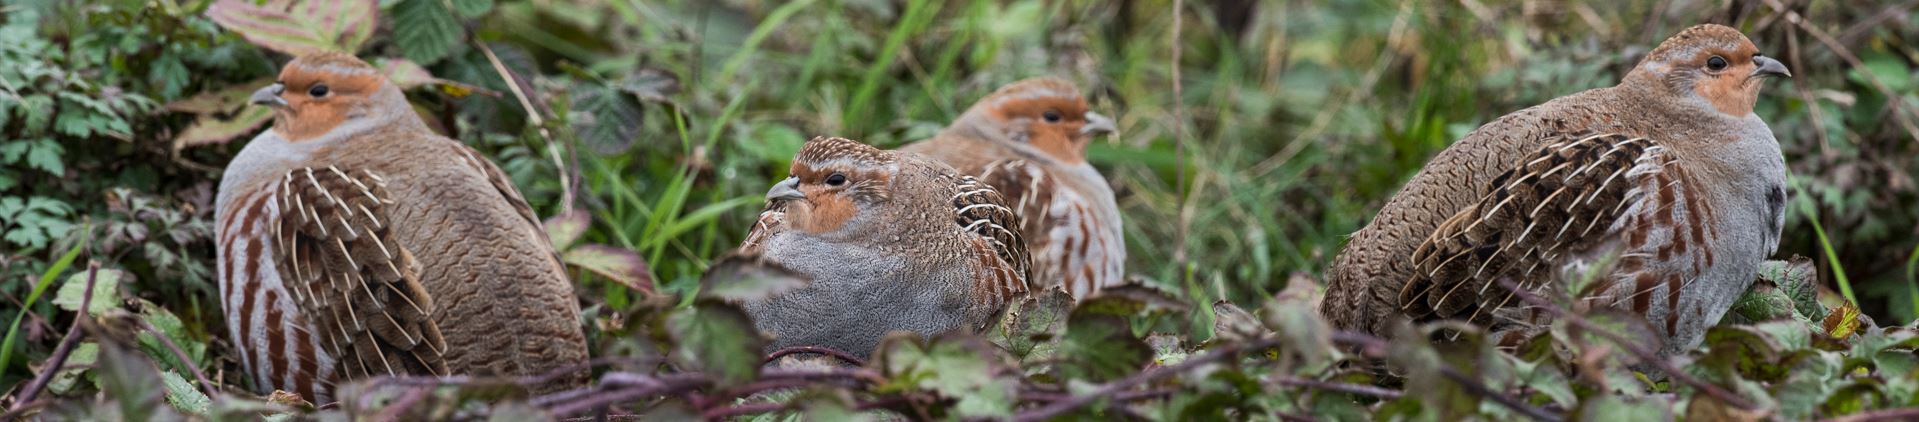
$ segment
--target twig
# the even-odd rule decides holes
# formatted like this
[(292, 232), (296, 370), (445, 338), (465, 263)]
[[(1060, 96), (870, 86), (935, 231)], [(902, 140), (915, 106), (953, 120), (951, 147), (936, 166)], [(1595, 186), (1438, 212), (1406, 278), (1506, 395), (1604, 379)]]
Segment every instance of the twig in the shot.
[(141, 326), (155, 337), (165, 348), (169, 350), (194, 377), (199, 384), (202, 392), (210, 397), (217, 397), (219, 393), (214, 384), (209, 381), (197, 365), (171, 338), (144, 319), (139, 319)]
[(9, 413), (20, 410), (28, 403), (32, 402), (39, 392), (44, 389), (54, 374), (60, 371), (80, 338), (84, 336), (81, 327), (88, 318), (90, 305), (99, 266), (98, 261), (90, 261), (82, 302), (76, 315), (67, 333), (48, 359), (43, 369), (15, 398), (14, 403)]
[(1185, 278), (1187, 263), (1186, 255), (1190, 213), (1187, 205), (1188, 194), (1185, 179), (1186, 161), (1182, 139), (1184, 126), (1183, 87), (1181, 80), (1181, 65), (1183, 13), (1183, 0), (1174, 0), (1172, 14), (1171, 53), (1171, 76), (1174, 111), (1172, 129), (1172, 138), (1175, 148), (1175, 177), (1178, 220), (1175, 232), (1175, 247), (1173, 260), (1181, 279)]
[(408, 390), (406, 394), (402, 396), (381, 410), (373, 419), (376, 421), (396, 421), (400, 420), (405, 411), (425, 399), (429, 391), (428, 388), (416, 387)]
[[(1439, 368), (1442, 375), (1473, 394), (1487, 399), (1532, 418), (1540, 420), (1561, 420), (1562, 416), (1538, 407), (1531, 406), (1519, 400), (1505, 395), (1486, 386), (1475, 379), (1467, 376), (1452, 366), (1441, 363)], [(1343, 331), (1337, 331), (1331, 338), (1336, 342), (1360, 346), (1360, 351), (1366, 356), (1373, 358), (1386, 358), (1388, 343), (1383, 339), (1362, 333)]]
[(1403, 396), (1403, 392), (1369, 385), (1329, 382), (1293, 377), (1279, 377), (1274, 381), (1281, 385), (1299, 387), (1374, 397), (1388, 400), (1397, 399)]
[(1862, 61), (1848, 49), (1822, 30), (1805, 22), (1804, 18), (1796, 12), (1792, 11), (1778, 0), (1764, 0), (1766, 4), (1777, 12), (1785, 15), (1787, 21), (1804, 30), (1825, 45), (1852, 67), (1863, 70), (1859, 73), (1878, 91), (1887, 98), (1896, 122), (1905, 129), (1915, 142), (1919, 142), (1919, 126), (1915, 126), (1900, 95), (1889, 88), (1873, 72), (1863, 71), (1865, 67)]
[(1225, 345), (1206, 354), (1188, 359), (1178, 364), (1140, 372), (1101, 386), (1092, 392), (1053, 403), (1034, 411), (1018, 415), (1014, 420), (1021, 421), (1036, 421), (1049, 420), (1065, 413), (1157, 379), (1185, 372), (1206, 364), (1211, 364), (1230, 357), (1237, 356), (1244, 350), (1261, 350), (1284, 343), (1280, 338), (1266, 338), (1245, 343)]
[(1744, 410), (1760, 410), (1753, 402), (1743, 397), (1692, 376), (1638, 342), (1631, 341), (1618, 334), (1605, 329), (1577, 314), (1564, 310), (1525, 290), (1508, 280), (1501, 280), (1501, 285), (1531, 306), (1551, 312), (1554, 318), (1560, 318), (1584, 330), (1600, 336), (1611, 342), (1616, 344), (1642, 361), (1656, 366), (1674, 380), (1697, 389), (1736, 408)]
[(476, 40), (474, 43), (481, 51), (495, 70), (506, 84), (509, 90), (521, 105), (527, 115), (528, 123), (535, 127), (542, 138), (547, 141), (549, 155), (559, 169), (562, 186), (561, 211), (565, 212), (573, 209), (576, 187), (567, 169), (571, 167), (564, 162), (558, 151), (553, 149), (557, 144), (546, 126), (546, 121), (542, 114), (520, 85), (517, 77), (508, 69), (487, 44)]
[(782, 357), (795, 354), (806, 353), (815, 353), (830, 356), (841, 360), (854, 366), (865, 366), (866, 362), (864, 360), (847, 353), (837, 350), (823, 347), (807, 346), (800, 346), (798, 347), (790, 347), (777, 350), (769, 354), (764, 358), (763, 363), (770, 363)]

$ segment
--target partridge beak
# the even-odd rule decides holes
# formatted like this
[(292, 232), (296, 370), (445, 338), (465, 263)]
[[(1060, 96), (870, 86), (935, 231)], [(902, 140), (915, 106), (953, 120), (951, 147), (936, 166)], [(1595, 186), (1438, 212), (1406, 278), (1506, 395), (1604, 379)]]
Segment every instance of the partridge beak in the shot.
[(805, 194), (797, 189), (799, 181), (797, 177), (790, 177), (772, 186), (764, 198), (768, 201), (778, 201), (800, 199), (805, 199)]
[(284, 107), (289, 104), (279, 95), (284, 91), (284, 86), (279, 83), (275, 83), (255, 91), (251, 96), (249, 102), (252, 104), (263, 105), (271, 107)]
[(1093, 136), (1098, 136), (1116, 133), (1117, 130), (1115, 122), (1110, 118), (1094, 112), (1088, 111), (1085, 115), (1086, 124), (1082, 127), (1080, 131), (1082, 135)]
[(1754, 76), (1781, 76), (1791, 78), (1791, 72), (1780, 62), (1775, 59), (1763, 56), (1755, 56), (1753, 59), (1758, 68), (1754, 72)]

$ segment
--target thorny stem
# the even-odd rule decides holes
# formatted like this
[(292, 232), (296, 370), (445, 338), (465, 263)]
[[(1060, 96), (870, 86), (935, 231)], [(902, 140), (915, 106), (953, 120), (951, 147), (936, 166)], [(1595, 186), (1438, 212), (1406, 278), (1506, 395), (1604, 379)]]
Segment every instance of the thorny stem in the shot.
[(1575, 313), (1566, 311), (1523, 289), (1519, 289), (1517, 285), (1509, 281), (1502, 281), (1502, 286), (1516, 293), (1519, 298), (1530, 305), (1551, 312), (1554, 318), (1561, 318), (1583, 330), (1596, 334), (1619, 346), (1636, 357), (1641, 361), (1655, 365), (1674, 380), (1693, 387), (1736, 408), (1744, 410), (1756, 410), (1760, 409), (1752, 401), (1717, 386), (1694, 377), (1638, 342), (1631, 341), (1609, 330), (1605, 329)]
[[(1561, 420), (1562, 417), (1544, 409), (1528, 405), (1518, 400), (1503, 394), (1458, 371), (1457, 369), (1442, 363), (1440, 368), (1442, 375), (1460, 385), (1472, 394), (1493, 400), (1494, 402), (1532, 418), (1540, 420)], [(1371, 358), (1382, 359), (1387, 357), (1386, 351), (1388, 347), (1386, 341), (1377, 337), (1358, 332), (1338, 331), (1331, 337), (1335, 342), (1360, 346), (1360, 353)]]
[(84, 336), (81, 327), (88, 318), (90, 305), (99, 268), (99, 261), (90, 261), (84, 292), (79, 309), (65, 336), (48, 359), (40, 374), (35, 377), (16, 397), (9, 413), (21, 410), (34, 399), (39, 392), (43, 390), (54, 374), (59, 372), (80, 338)]
[(1278, 345), (1284, 341), (1276, 337), (1262, 339), (1240, 344), (1225, 345), (1206, 354), (1188, 359), (1175, 365), (1144, 371), (1101, 386), (1090, 393), (1073, 397), (1067, 400), (1056, 402), (1035, 411), (1019, 415), (1015, 420), (1022, 421), (1036, 421), (1047, 420), (1108, 397), (1160, 378), (1189, 371), (1200, 366), (1214, 363), (1233, 356), (1237, 356), (1244, 350), (1259, 350)]

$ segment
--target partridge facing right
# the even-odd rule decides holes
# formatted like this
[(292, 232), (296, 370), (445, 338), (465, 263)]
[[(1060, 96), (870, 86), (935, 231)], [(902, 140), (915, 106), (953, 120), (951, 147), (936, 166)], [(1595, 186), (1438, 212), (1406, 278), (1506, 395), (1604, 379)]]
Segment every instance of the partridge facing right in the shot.
[(951, 331), (978, 331), (996, 320), (1007, 304), (1027, 292), (1029, 258), (1017, 228), (1019, 219), (992, 187), (919, 154), (885, 151), (844, 138), (815, 138), (804, 145), (791, 164), (791, 176), (769, 189), (766, 208), (738, 253), (785, 269), (811, 281), (806, 286), (742, 304), (758, 329), (772, 336), (771, 349), (801, 346), (826, 347), (860, 356), (869, 355), (888, 332), (907, 331), (929, 336)]
[(1547, 315), (1516, 298), (1509, 285), (1528, 290), (1569, 289), (1594, 269), (1600, 271), (1583, 290), (1568, 292), (1590, 304), (1610, 306), (1642, 315), (1664, 341), (1663, 356), (1691, 350), (1755, 279), (1759, 264), (1777, 248), (1783, 223), (1785, 170), (1779, 143), (1753, 108), (1765, 79), (1791, 74), (1779, 61), (1761, 55), (1751, 41), (1732, 27), (1701, 25), (1685, 29), (1650, 52), (1617, 86), (1588, 90), (1510, 114), (1484, 125), (1439, 154), (1385, 205), (1374, 220), (1355, 234), (1332, 266), (1323, 312), (1338, 328), (1383, 333), (1396, 321), (1467, 320), (1495, 331), (1532, 326)]
[(1087, 145), (1094, 137), (1116, 131), (1114, 121), (1091, 110), (1075, 84), (1063, 79), (1044, 77), (1022, 80), (1002, 87), (979, 101), (935, 137), (905, 146), (900, 150), (926, 154), (990, 184), (1004, 194), (1022, 218), (1027, 247), (1033, 254), (1034, 284), (1044, 289), (1059, 286), (1076, 298), (1084, 298), (1123, 281), (1126, 253), (1121, 216), (1110, 185), (1085, 158)]

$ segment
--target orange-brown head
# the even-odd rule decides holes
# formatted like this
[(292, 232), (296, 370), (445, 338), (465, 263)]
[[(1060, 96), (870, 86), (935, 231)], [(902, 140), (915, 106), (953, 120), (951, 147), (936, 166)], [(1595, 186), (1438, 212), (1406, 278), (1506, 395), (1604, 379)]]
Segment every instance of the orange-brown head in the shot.
[(290, 141), (314, 139), (344, 126), (371, 127), (411, 112), (402, 94), (373, 66), (351, 55), (342, 53), (316, 53), (297, 58), (283, 67), (278, 82), (253, 92), (250, 102), (274, 108), (275, 114), (274, 130)]
[(1086, 146), (1093, 137), (1117, 131), (1113, 120), (1090, 110), (1088, 103), (1074, 84), (1060, 78), (1041, 77), (1022, 80), (1005, 86), (975, 104), (952, 125), (972, 130), (996, 138), (1028, 144), (1058, 160), (1071, 164), (1084, 163)]
[(786, 201), (787, 224), (802, 232), (816, 235), (842, 230), (865, 210), (871, 210), (891, 199), (892, 184), (899, 170), (898, 159), (893, 154), (849, 139), (834, 137), (816, 137), (804, 144), (790, 167), (791, 176), (772, 187), (766, 197), (768, 201)]
[(1736, 29), (1720, 25), (1706, 24), (1691, 27), (1666, 40), (1648, 54), (1634, 70), (1629, 80), (1635, 77), (1656, 79), (1676, 95), (1702, 100), (1720, 113), (1742, 118), (1752, 112), (1764, 80), (1776, 76), (1791, 77), (1790, 71), (1777, 60), (1764, 56), (1750, 40)]

